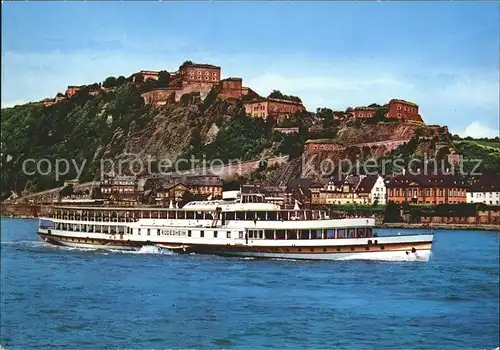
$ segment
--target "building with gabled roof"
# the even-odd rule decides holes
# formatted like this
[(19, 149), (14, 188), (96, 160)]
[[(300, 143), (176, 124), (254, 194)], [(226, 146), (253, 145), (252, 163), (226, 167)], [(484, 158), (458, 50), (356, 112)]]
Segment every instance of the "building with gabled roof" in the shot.
[(368, 203), (373, 204), (378, 203), (376, 204), (385, 205), (386, 203), (386, 188), (384, 180), (382, 176), (378, 175), (370, 175), (363, 177), (357, 187), (356, 191), (361, 198), (368, 198)]

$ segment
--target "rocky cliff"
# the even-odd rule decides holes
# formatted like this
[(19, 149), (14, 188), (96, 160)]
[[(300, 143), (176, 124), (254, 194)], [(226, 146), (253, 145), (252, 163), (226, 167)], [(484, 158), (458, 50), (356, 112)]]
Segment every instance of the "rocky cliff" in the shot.
[[(199, 93), (190, 93), (182, 96), (177, 103), (173, 100), (159, 107), (146, 106), (141, 95), (144, 91), (134, 84), (126, 82), (115, 88), (92, 93), (83, 88), (72, 96), (54, 104), (32, 103), (2, 110), (2, 132), (1, 153), (2, 179), (2, 197), (10, 196), (11, 192), (38, 191), (59, 186), (63, 180), (74, 178), (79, 175), (82, 182), (99, 178), (102, 159), (152, 159), (158, 161), (164, 159), (173, 161), (179, 158), (216, 159), (226, 162), (237, 159), (243, 161), (256, 160), (278, 155), (290, 155), (286, 166), (263, 166), (252, 179), (284, 186), (292, 177), (314, 175), (322, 160), (361, 159), (416, 155), (426, 153), (436, 155), (438, 142), (445, 148), (451, 141), (441, 139), (422, 123), (381, 122), (374, 124), (364, 124), (359, 121), (347, 122), (334, 126), (326, 134), (330, 138), (308, 140), (315, 137), (307, 129), (319, 117), (311, 113), (300, 113), (287, 120), (298, 127), (298, 133), (285, 134), (274, 130), (274, 121), (247, 117), (242, 100), (222, 100), (217, 97), (217, 91), (212, 91), (202, 98)], [(64, 174), (55, 174), (55, 167), (63, 160), (68, 160), (68, 166)], [(27, 160), (33, 160), (29, 167), (25, 166)], [(304, 162), (311, 168), (303, 168)]]
[[(219, 100), (216, 93), (210, 93), (202, 100), (197, 93), (185, 94), (178, 103), (173, 101), (158, 107), (145, 106), (139, 88), (133, 84), (126, 83), (115, 89), (92, 95), (85, 90), (79, 91), (73, 96), (56, 104), (47, 106), (42, 103), (32, 103), (2, 110), (2, 134), (1, 153), (2, 179), (2, 198), (8, 197), (12, 191), (17, 193), (38, 191), (59, 186), (63, 180), (80, 176), (80, 181), (89, 181), (99, 177), (102, 159), (150, 159), (175, 161), (178, 157), (217, 158), (226, 161), (230, 159), (253, 160), (264, 154), (272, 155), (282, 140), (280, 133), (272, 134), (272, 126), (261, 119), (251, 119), (246, 116), (242, 101)], [(66, 165), (70, 165), (57, 175), (54, 168)], [(105, 171), (110, 169), (105, 162)], [(77, 171), (82, 166), (83, 172)]]

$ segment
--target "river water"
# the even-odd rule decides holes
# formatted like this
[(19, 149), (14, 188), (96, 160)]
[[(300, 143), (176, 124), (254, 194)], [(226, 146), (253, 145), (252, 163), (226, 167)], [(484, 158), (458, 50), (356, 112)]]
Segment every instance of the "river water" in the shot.
[[(358, 261), (328, 262), (242, 259), (197, 255), (173, 255), (166, 251), (147, 250), (136, 253), (120, 253), (48, 247), (41, 244), (36, 235), (37, 220), (1, 219), (1, 329), (0, 342), (6, 349), (63, 348), (95, 349), (100, 348), (157, 349), (174, 348), (290, 348), (405, 349), (409, 348), (480, 349), (493, 349), (499, 346), (499, 232), (463, 231), (437, 231), (430, 262), (370, 262)], [(395, 231), (379, 230), (379, 235)]]

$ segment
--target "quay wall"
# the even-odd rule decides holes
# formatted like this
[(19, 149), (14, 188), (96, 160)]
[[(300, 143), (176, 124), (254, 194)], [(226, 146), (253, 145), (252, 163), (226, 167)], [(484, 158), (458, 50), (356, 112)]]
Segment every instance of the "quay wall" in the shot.
[(18, 204), (2, 203), (0, 207), (1, 216), (4, 217), (32, 218), (36, 218), (36, 217), (40, 216), (43, 210), (41, 205), (29, 204)]

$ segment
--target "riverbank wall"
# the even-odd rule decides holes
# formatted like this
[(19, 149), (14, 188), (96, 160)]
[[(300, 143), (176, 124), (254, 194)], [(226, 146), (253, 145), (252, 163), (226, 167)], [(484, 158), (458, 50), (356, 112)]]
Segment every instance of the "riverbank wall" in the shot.
[(19, 204), (1, 203), (0, 208), (0, 213), (2, 217), (25, 218), (37, 218), (47, 212), (42, 205), (28, 204)]
[(381, 224), (377, 224), (377, 228), (383, 228), (406, 229), (410, 229), (431, 230), (429, 229), (438, 230), (470, 230), (493, 231), (498, 231), (500, 234), (500, 225), (478, 224), (430, 224), (408, 223), (383, 223)]

